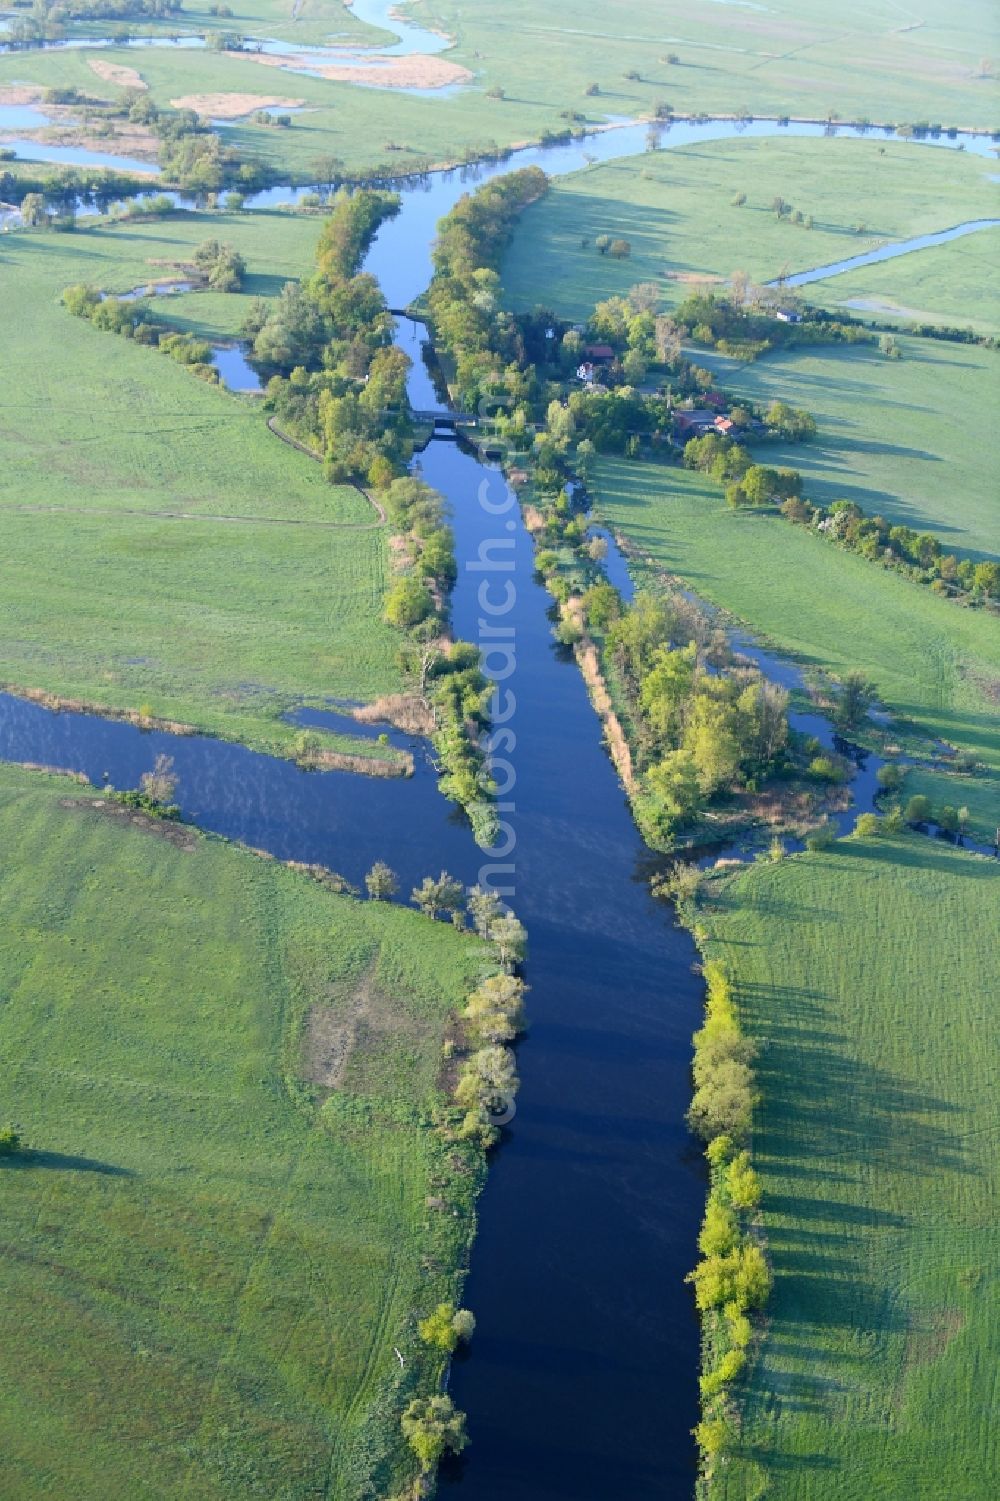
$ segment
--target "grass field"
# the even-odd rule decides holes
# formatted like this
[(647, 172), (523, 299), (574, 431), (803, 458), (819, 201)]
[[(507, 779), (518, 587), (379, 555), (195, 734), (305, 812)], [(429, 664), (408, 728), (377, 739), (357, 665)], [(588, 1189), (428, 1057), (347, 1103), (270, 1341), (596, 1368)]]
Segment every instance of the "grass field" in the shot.
[(810, 286), (806, 291), (809, 300), (834, 309), (840, 307), (864, 319), (907, 320), (970, 327), (981, 333), (996, 333), (1000, 323), (996, 266), (1000, 257), (1000, 229), (993, 228), (886, 263), (869, 266)]
[[(557, 181), (544, 199), (527, 209), (502, 266), (505, 295), (513, 308), (547, 305), (568, 317), (586, 318), (598, 298), (624, 293), (638, 280), (658, 283), (664, 305), (675, 305), (687, 295), (692, 280), (726, 279), (738, 268), (759, 283), (849, 258), (884, 242), (903, 240), (977, 218), (1000, 217), (1000, 185), (989, 180), (991, 162), (970, 155), (881, 138), (789, 138), (698, 143), (595, 166)], [(1000, 276), (987, 259), (968, 271), (959, 286), (944, 261), (936, 263), (949, 309), (961, 300), (994, 328), (1000, 327)], [(600, 255), (593, 246), (597, 236), (606, 233), (628, 239), (633, 250), (626, 261)], [(812, 230), (776, 217), (771, 206), (776, 195), (813, 219)], [(887, 292), (900, 268), (919, 267), (928, 251), (875, 268)], [(804, 292), (806, 296), (857, 296), (846, 275)], [(963, 241), (984, 256), (989, 246)], [(748, 195), (744, 206), (732, 202), (738, 192)], [(871, 271), (854, 274), (865, 287)], [(935, 305), (930, 287), (924, 297)]]
[[(290, 73), (232, 53), (119, 48), (100, 54), (106, 61), (138, 69), (159, 104), (188, 94), (275, 92), (304, 99), (310, 110), (285, 131), (236, 126), (232, 138), (284, 171), (307, 179), (315, 159), (333, 152), (354, 169), (391, 159), (401, 170), (421, 159), (454, 161), (467, 150), (536, 139), (547, 129), (563, 129), (567, 110), (597, 122), (608, 116), (644, 116), (665, 100), (679, 113), (736, 113), (859, 117), (992, 127), (1000, 123), (995, 80), (983, 73), (982, 58), (996, 58), (1000, 25), (990, 0), (968, 0), (961, 11), (934, 0), (915, 18), (889, 0), (841, 5), (834, 24), (821, 0), (778, 0), (759, 11), (724, 0), (689, 0), (665, 17), (658, 0), (609, 0), (598, 18), (582, 0), (506, 0), (501, 8), (486, 0), (421, 0), (409, 9), (418, 22), (455, 36), (456, 46), (442, 55), (473, 73), (472, 85), (441, 95), (384, 90)], [(380, 36), (330, 0), (317, 0), (291, 16), (271, 0), (251, 0), (230, 23), (250, 35), (314, 42), (330, 37), (377, 42)], [(25, 81), (99, 91), (84, 51), (0, 56), (0, 84)], [(218, 19), (185, 10), (194, 31), (218, 30)], [(488, 89), (503, 89), (503, 99), (483, 98)]]
[(695, 359), (716, 371), (727, 391), (766, 403), (777, 396), (814, 413), (820, 432), (810, 444), (768, 447), (768, 461), (791, 465), (803, 473), (804, 493), (817, 502), (852, 499), (867, 511), (936, 535), (944, 551), (997, 558), (1000, 554), (996, 476), (1000, 460), (1000, 355), (994, 350), (934, 340), (900, 337), (901, 360), (889, 362), (872, 346), (835, 347), (776, 354), (748, 365), (698, 350)]
[(764, 1095), (754, 1122), (754, 1159), (764, 1183), (763, 1219), (776, 1278), (762, 1345), (750, 1377), (738, 1455), (718, 1471), (714, 1501), (943, 1501), (986, 1501), (995, 1494), (996, 1430), (994, 1422), (996, 1321), (997, 1111), (993, 1083), (1000, 1060), (987, 996), (1000, 929), (1000, 866), (912, 835), (895, 840), (841, 843), (834, 851), (750, 867), (725, 886), (717, 909), (706, 914), (710, 957), (722, 959), (736, 980), (746, 1026), (762, 1047), (755, 1070)]
[[(184, 216), (161, 223), (79, 231), (71, 236), (24, 234), (7, 237), (0, 252), (4, 299), (4, 399), (0, 413), (0, 509), (3, 515), (5, 580), (0, 610), (0, 681), (119, 708), (148, 704), (154, 713), (260, 746), (282, 748), (294, 733), (279, 717), (290, 702), (333, 695), (366, 700), (398, 686), (397, 635), (382, 622), (387, 547), (369, 506), (354, 490), (327, 485), (319, 465), (277, 441), (252, 403), (197, 380), (172, 360), (72, 318), (58, 302), (64, 286), (80, 280), (122, 291), (170, 268), (149, 266), (149, 259), (185, 260), (197, 242), (214, 235), (243, 249), (250, 265), (249, 292), (275, 292), (286, 277), (308, 268), (320, 220), (276, 214)], [(205, 334), (233, 334), (248, 298), (210, 295), (157, 304), (157, 310)], [(194, 519), (164, 519), (156, 511), (186, 512)]]
[[(902, 239), (1000, 211), (997, 185), (988, 181), (988, 163), (970, 156), (899, 143), (792, 139), (705, 144), (591, 168), (563, 179), (527, 211), (502, 265), (506, 299), (514, 308), (547, 304), (565, 316), (583, 318), (601, 297), (624, 293), (637, 281), (657, 281), (666, 305), (678, 302), (701, 277), (725, 278), (740, 268), (759, 281), (851, 256), (870, 243), (852, 228), (862, 220), (881, 241)], [(903, 359), (890, 364), (871, 347), (829, 348), (768, 356), (749, 365), (694, 347), (689, 356), (717, 372), (726, 389), (762, 403), (778, 397), (810, 409), (820, 425), (814, 444), (768, 449), (769, 459), (799, 468), (814, 502), (853, 499), (866, 510), (935, 534), (946, 551), (997, 556), (996, 470), (1000, 460), (1000, 368), (996, 351), (923, 339), (902, 339)], [(920, 301), (961, 322), (960, 301), (984, 327), (1000, 328), (1000, 276), (988, 259), (990, 233), (819, 284), (808, 293), (825, 302), (900, 285), (899, 301), (918, 277)], [(816, 216), (813, 230), (778, 221), (768, 205), (777, 193)], [(624, 262), (597, 254), (592, 245), (601, 232), (629, 238), (633, 254)], [(733, 190), (743, 184), (749, 195), (745, 207), (732, 205)]]
[[(52, 1497), (242, 1501), (251, 1496), (356, 1498), (373, 1471), (381, 1494), (392, 1493), (398, 1408), (421, 1363), (412, 1316), (456, 1291), (454, 1276), (470, 1230), (469, 1216), (429, 1215), (424, 1202), (445, 1166), (442, 1148), (423, 1123), (435, 1090), (445, 1018), (466, 992), (480, 959), (476, 941), (396, 907), (351, 902), (283, 867), (178, 827), (135, 828), (90, 807), (76, 784), (3, 766), (0, 770), (0, 1044), (4, 1060), (1, 1116), (21, 1124), (32, 1153), (4, 1164), (0, 1315), (0, 1490), (7, 1501)], [(314, 1026), (348, 1047), (338, 1090), (310, 1086), (320, 1059), (305, 1046)], [(404, 1353), (408, 1372), (401, 1378), (393, 1345)]]
[[(595, 484), (599, 513), (662, 567), (686, 580), (701, 596), (725, 608), (803, 664), (842, 677), (856, 667), (870, 675), (895, 716), (911, 723), (922, 737), (943, 739), (974, 752), (991, 770), (987, 805), (1000, 809), (1000, 720), (996, 714), (997, 664), (1000, 660), (1000, 618), (965, 609), (771, 514), (729, 511), (717, 485), (687, 470), (646, 463), (603, 460)], [(945, 800), (958, 804), (965, 800), (955, 790)]]
[[(973, 0), (959, 9), (943, 0), (931, 0), (914, 13), (889, 0), (847, 0), (833, 13), (819, 0), (771, 0), (759, 7), (718, 0), (691, 0), (665, 8), (658, 0), (609, 0), (597, 11), (585, 0), (520, 0), (421, 0), (412, 10), (423, 21), (433, 18), (459, 39), (455, 59), (483, 69), (487, 80), (505, 85), (513, 102), (562, 97), (577, 103), (589, 81), (598, 82), (611, 110), (627, 114), (636, 95), (665, 99), (679, 112), (749, 110), (757, 114), (800, 113), (824, 119), (832, 109), (842, 117), (887, 115), (895, 121), (933, 118), (947, 123), (996, 124), (997, 104), (994, 82), (979, 75), (981, 58), (997, 53), (998, 17), (987, 0)], [(680, 60), (672, 66), (666, 61), (671, 52)], [(638, 71), (639, 81), (624, 77)]]

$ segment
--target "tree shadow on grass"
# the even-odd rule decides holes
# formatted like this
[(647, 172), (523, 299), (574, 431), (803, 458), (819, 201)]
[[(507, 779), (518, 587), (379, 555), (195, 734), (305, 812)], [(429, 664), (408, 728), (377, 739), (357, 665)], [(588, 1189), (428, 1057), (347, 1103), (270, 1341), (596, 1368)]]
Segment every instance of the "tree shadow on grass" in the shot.
[(118, 1165), (76, 1155), (49, 1151), (26, 1150), (8, 1157), (0, 1157), (0, 1171), (15, 1172), (25, 1172), (35, 1169), (43, 1169), (93, 1173), (106, 1176), (131, 1178), (135, 1175), (133, 1171)]

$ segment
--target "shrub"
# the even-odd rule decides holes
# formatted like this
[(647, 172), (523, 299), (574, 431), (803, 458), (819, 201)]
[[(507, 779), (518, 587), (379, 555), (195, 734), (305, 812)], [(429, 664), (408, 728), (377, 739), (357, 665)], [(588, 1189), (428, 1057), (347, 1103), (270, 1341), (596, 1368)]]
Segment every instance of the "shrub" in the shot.
[(446, 1451), (460, 1453), (466, 1445), (465, 1417), (445, 1394), (422, 1398), (416, 1398), (410, 1402), (401, 1419), (402, 1431), (425, 1472), (432, 1470)]
[(423, 621), (434, 612), (434, 603), (429, 590), (419, 579), (409, 576), (398, 580), (387, 595), (384, 612), (387, 623), (401, 629), (407, 629)]
[(824, 821), (806, 835), (805, 842), (807, 849), (813, 852), (819, 852), (829, 849), (836, 843), (837, 835), (835, 826), (829, 821)]
[(880, 833), (882, 826), (882, 820), (875, 814), (866, 812), (859, 815), (855, 821), (854, 834), (861, 837), (869, 837), (876, 836)]
[(844, 780), (844, 774), (842, 769), (832, 758), (825, 756), (816, 756), (811, 760), (808, 770), (809, 776), (818, 781), (836, 783)]
[(909, 824), (922, 824), (931, 820), (932, 814), (932, 805), (929, 799), (923, 795), (914, 795), (907, 803), (904, 815), (905, 822)]

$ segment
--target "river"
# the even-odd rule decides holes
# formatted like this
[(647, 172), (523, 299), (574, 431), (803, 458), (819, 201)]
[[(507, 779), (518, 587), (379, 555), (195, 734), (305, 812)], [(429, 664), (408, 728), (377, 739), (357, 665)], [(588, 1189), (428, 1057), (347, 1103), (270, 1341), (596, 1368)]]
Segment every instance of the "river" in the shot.
[[(511, 846), (502, 883), (529, 932), (530, 1033), (518, 1051), (522, 1084), (517, 1113), (491, 1166), (466, 1295), (478, 1321), (471, 1353), (454, 1364), (450, 1389), (469, 1416), (468, 1456), (443, 1471), (442, 1487), (482, 1501), (649, 1501), (690, 1495), (696, 1470), (690, 1431), (697, 1418), (698, 1325), (684, 1276), (693, 1264), (706, 1184), (701, 1153), (685, 1129), (692, 1033), (700, 1021), (702, 994), (693, 942), (647, 889), (654, 859), (637, 834), (576, 665), (557, 650), (551, 636), (550, 599), (534, 576), (532, 544), (503, 475), (454, 442), (436, 438), (415, 462), (422, 476), (450, 501), (460, 571), (452, 606), (456, 634), (479, 642), (482, 619), (512, 634), (493, 637), (517, 662), (504, 687), (504, 792)], [(133, 786), (161, 749), (174, 757), (185, 818), (286, 858), (323, 862), (357, 883), (375, 858), (385, 859), (400, 873), (403, 890), (444, 867), (471, 884), (484, 862), (461, 818), (446, 804), (420, 747), (413, 779), (391, 781), (304, 772), (289, 763), (205, 738), (178, 738), (3, 697), (0, 701), (0, 756), (85, 770), (94, 782)], [(631, 126), (551, 149), (531, 149), (504, 163), (441, 174), (405, 188), (400, 213), (382, 226), (366, 259), (392, 307), (403, 308), (428, 284), (434, 225), (468, 186), (532, 161), (555, 173), (646, 148), (646, 126)], [(411, 399), (422, 410), (439, 404), (419, 359), (411, 372)], [(674, 126), (668, 141), (711, 138), (712, 126)], [(412, 353), (421, 331), (401, 319), (399, 341)], [(501, 597), (511, 605), (499, 618), (488, 613)], [(483, 543), (493, 564), (478, 570)]]

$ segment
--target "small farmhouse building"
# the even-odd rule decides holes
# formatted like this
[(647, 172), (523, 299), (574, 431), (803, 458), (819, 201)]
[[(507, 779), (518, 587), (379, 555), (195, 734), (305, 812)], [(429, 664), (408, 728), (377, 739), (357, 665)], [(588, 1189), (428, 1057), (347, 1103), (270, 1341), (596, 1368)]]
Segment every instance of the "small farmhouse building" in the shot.
[(701, 436), (715, 428), (716, 414), (710, 409), (679, 410), (674, 414), (675, 428), (678, 437), (684, 439)]

